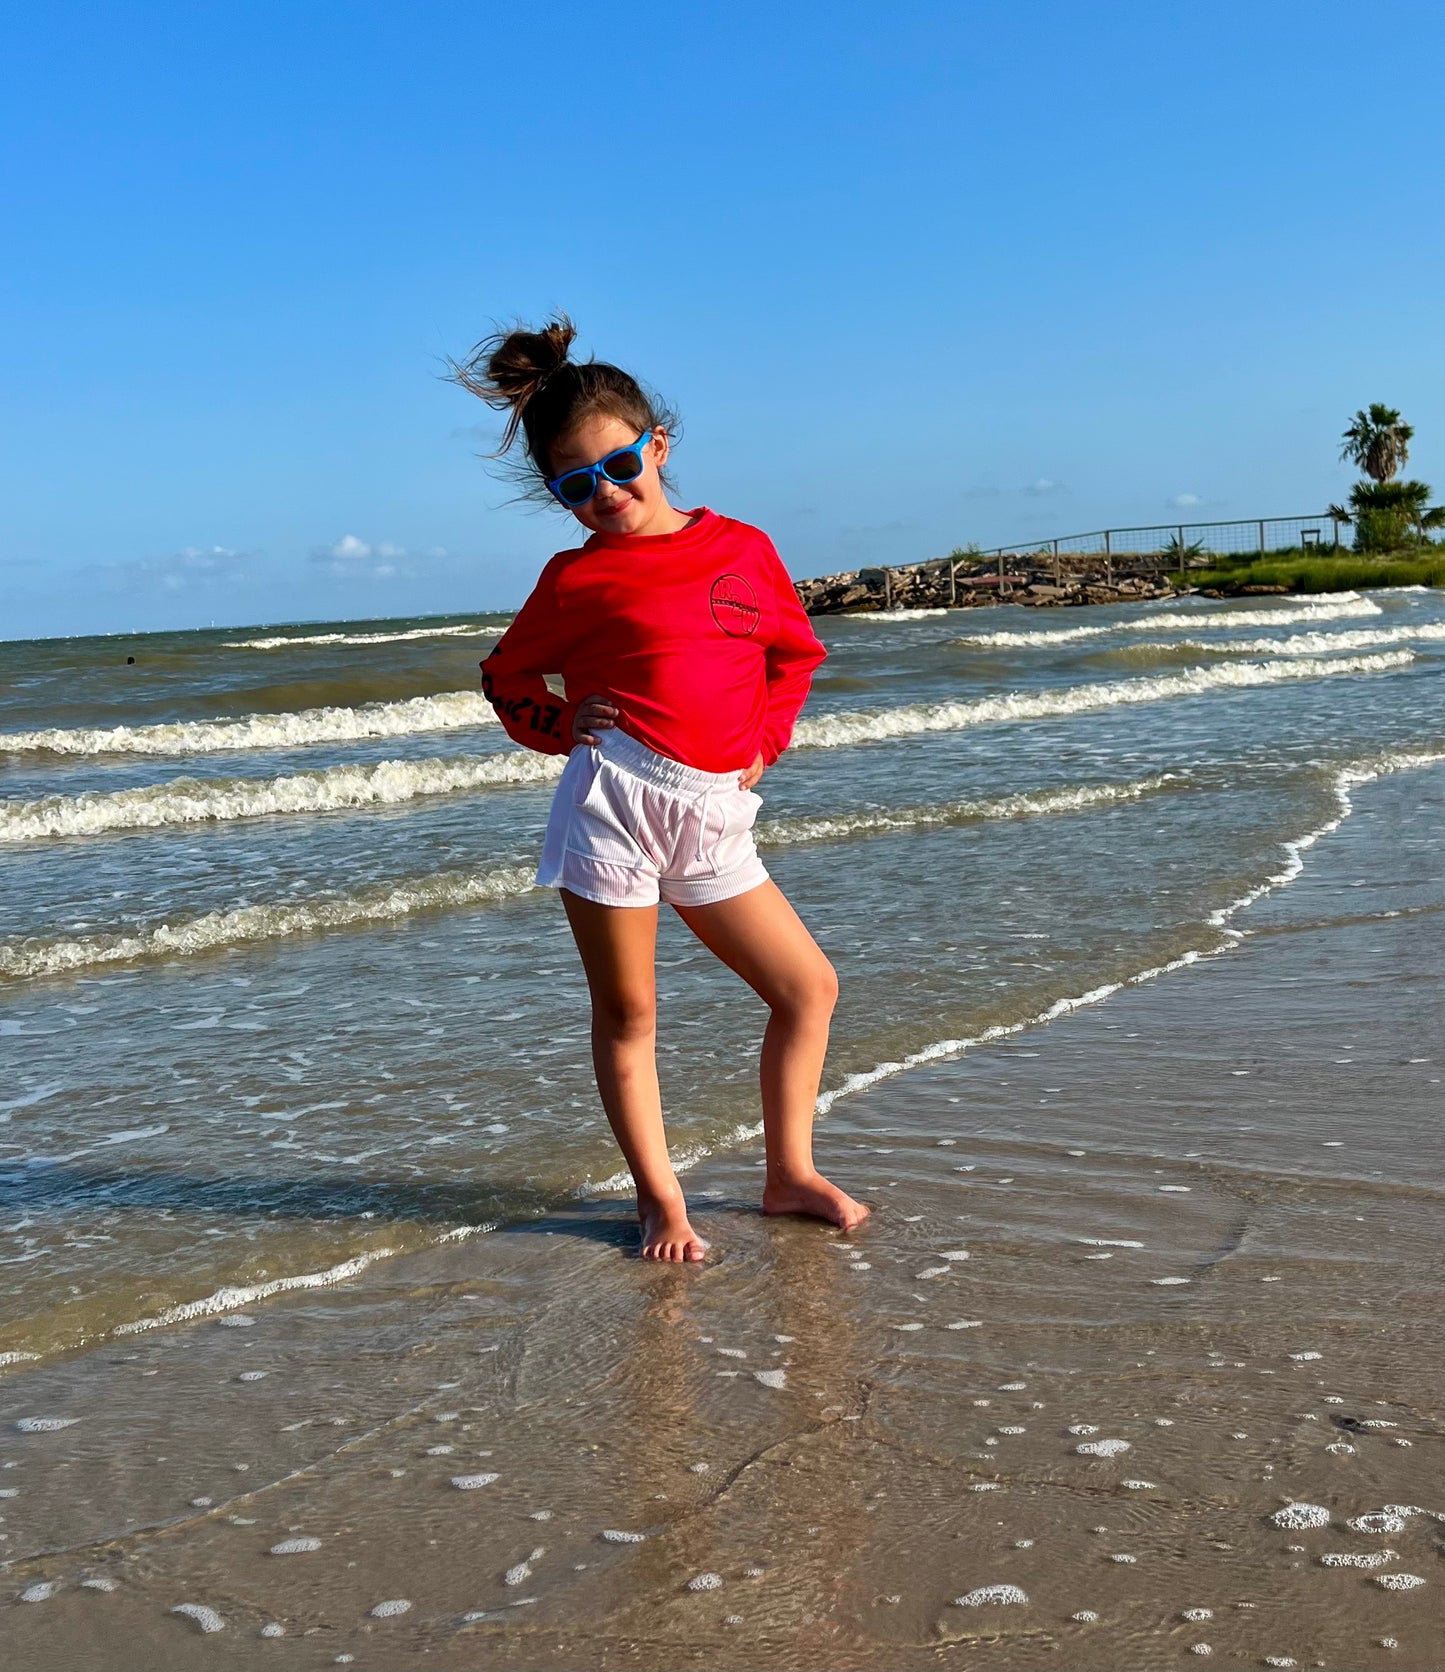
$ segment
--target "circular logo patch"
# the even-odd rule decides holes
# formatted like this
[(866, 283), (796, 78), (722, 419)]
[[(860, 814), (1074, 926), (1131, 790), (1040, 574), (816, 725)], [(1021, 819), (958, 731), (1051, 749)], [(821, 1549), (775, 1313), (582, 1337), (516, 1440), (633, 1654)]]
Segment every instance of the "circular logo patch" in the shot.
[(729, 573), (716, 578), (710, 590), (710, 604), (714, 620), (723, 631), (731, 636), (743, 637), (751, 635), (759, 625), (760, 611), (755, 592), (747, 580), (738, 575)]

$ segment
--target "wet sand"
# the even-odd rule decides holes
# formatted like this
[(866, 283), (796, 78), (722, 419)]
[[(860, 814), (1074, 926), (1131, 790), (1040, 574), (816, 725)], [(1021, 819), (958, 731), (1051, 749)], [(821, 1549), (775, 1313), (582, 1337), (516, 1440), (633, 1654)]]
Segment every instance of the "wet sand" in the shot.
[(1445, 1658), (1439, 1242), (1445, 1205), (1437, 1161), (1445, 976), (1433, 838), (1413, 847), (1372, 790), (1295, 886), (1260, 911), (1240, 949), (843, 1102), (820, 1130), (820, 1159), (877, 1212), (853, 1237), (756, 1216), (760, 1150), (710, 1156), (687, 1177), (713, 1257), (701, 1271), (642, 1267), (620, 1198), (372, 1267), (351, 1283), (109, 1343), (0, 1383), (1, 1659), (7, 1668), (395, 1667), (612, 1668), (1438, 1667)]

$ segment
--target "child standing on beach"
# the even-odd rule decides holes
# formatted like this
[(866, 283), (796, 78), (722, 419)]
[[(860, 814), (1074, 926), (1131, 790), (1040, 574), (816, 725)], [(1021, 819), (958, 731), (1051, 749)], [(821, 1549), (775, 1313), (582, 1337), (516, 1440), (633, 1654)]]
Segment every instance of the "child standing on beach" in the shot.
[(643, 1258), (698, 1262), (704, 1255), (667, 1150), (656, 1064), (655, 945), (659, 902), (669, 904), (703, 945), (751, 986), (771, 1009), (759, 1067), (766, 1148), (765, 1213), (812, 1215), (848, 1230), (869, 1212), (815, 1170), (811, 1140), (815, 1104), (837, 989), (833, 968), (758, 858), (753, 836), (759, 778), (787, 747), (815, 668), (825, 657), (771, 541), (758, 530), (704, 508), (679, 511), (668, 500), (663, 476), (675, 427), (670, 414), (627, 373), (608, 363), (572, 361), (573, 325), (560, 315), (538, 333), (520, 329), (485, 340), (453, 373), (455, 380), (508, 417), (501, 452), (522, 436), (529, 472), (590, 534), (582, 545), (553, 556), (525, 604), (482, 666), (484, 690), (510, 737), (531, 749), (568, 756), (544, 838), (538, 883), (559, 889), (589, 983), (595, 1075), (604, 1108), (636, 1185)]

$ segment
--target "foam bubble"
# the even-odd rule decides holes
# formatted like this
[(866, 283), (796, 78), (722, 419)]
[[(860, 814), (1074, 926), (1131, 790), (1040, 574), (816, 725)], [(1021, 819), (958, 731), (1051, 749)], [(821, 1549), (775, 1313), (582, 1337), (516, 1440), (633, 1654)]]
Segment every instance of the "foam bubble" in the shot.
[(1372, 1512), (1347, 1520), (1346, 1525), (1350, 1530), (1362, 1533), (1397, 1535), (1405, 1530), (1406, 1516), (1392, 1509), (1379, 1512)]
[(1322, 1358), (1322, 1353), (1315, 1351), (1304, 1351), (1300, 1352), (1289, 1354), (1290, 1359), (1296, 1362), (1308, 1362), (1318, 1360)]
[(495, 1482), (500, 1476), (494, 1472), (483, 1472), (456, 1476), (451, 1478), (451, 1485), (458, 1490), (473, 1490), (485, 1487)]
[(171, 1613), (192, 1619), (203, 1634), (215, 1633), (225, 1629), (225, 1622), (215, 1610), (206, 1605), (190, 1603), (185, 1603), (172, 1608)]
[(618, 1544), (637, 1544), (645, 1541), (645, 1534), (612, 1529), (606, 1529), (601, 1532), (600, 1536), (606, 1542)]
[(1360, 1553), (1330, 1553), (1320, 1556), (1320, 1564), (1327, 1567), (1371, 1569), (1387, 1565), (1391, 1561), (1397, 1559), (1397, 1552), (1389, 1548), (1379, 1551)]
[(1003, 1583), (983, 1586), (954, 1599), (954, 1605), (961, 1607), (974, 1607), (998, 1605), (1019, 1605), (1028, 1603), (1028, 1596), (1019, 1586)]
[(692, 1592), (706, 1592), (721, 1588), (723, 1584), (722, 1576), (716, 1573), (704, 1572), (695, 1576), (688, 1581), (685, 1588)]
[(771, 1389), (780, 1390), (786, 1385), (786, 1372), (781, 1369), (753, 1371), (753, 1378), (762, 1385)]
[(371, 1617), (378, 1618), (386, 1618), (395, 1617), (406, 1613), (413, 1607), (412, 1602), (406, 1599), (389, 1599), (377, 1603), (369, 1611)]
[(950, 1330), (962, 1330), (982, 1327), (982, 1320), (960, 1320), (948, 1323), (945, 1327)]
[(1128, 1479), (1121, 1482), (1122, 1487), (1131, 1490), (1157, 1490), (1157, 1483), (1140, 1479)]
[(243, 1382), (254, 1382), (266, 1378), (269, 1372), (257, 1370), (242, 1371), (237, 1379)]
[(264, 1638), (278, 1638), (285, 1635), (285, 1626), (278, 1622), (272, 1621), (262, 1626), (259, 1635)]
[(1329, 1510), (1321, 1506), (1292, 1500), (1270, 1517), (1275, 1526), (1289, 1530), (1300, 1530), (1320, 1528), (1328, 1525), (1331, 1519)]
[(947, 1275), (952, 1268), (948, 1265), (927, 1266), (915, 1274), (916, 1280), (923, 1280), (932, 1279), (942, 1275)]
[(1110, 1560), (1116, 1564), (1127, 1565), (1132, 1565), (1137, 1564), (1138, 1558), (1131, 1554), (1118, 1553), (1110, 1555)]
[(117, 1582), (107, 1577), (100, 1576), (86, 1578), (81, 1581), (81, 1587), (107, 1593), (114, 1592), (117, 1588)]
[(1425, 1579), (1417, 1575), (1406, 1573), (1391, 1573), (1374, 1576), (1374, 1583), (1384, 1589), (1392, 1591), (1405, 1591), (1417, 1589), (1425, 1585)]
[(1069, 1426), (1068, 1431), (1071, 1435), (1086, 1436), (1095, 1434), (1099, 1431), (1097, 1425), (1086, 1423), (1077, 1423)]
[(1099, 1615), (1095, 1610), (1078, 1610), (1070, 1616), (1071, 1620), (1078, 1623), (1096, 1623), (1099, 1619)]
[(36, 1603), (50, 1599), (58, 1588), (58, 1582), (50, 1581), (43, 1581), (32, 1584), (19, 1593), (18, 1601), (25, 1603)]
[(16, 1420), (14, 1427), (21, 1433), (46, 1433), (59, 1431), (73, 1425), (81, 1419), (75, 1418), (39, 1417), (26, 1417)]
[(1181, 1618), (1186, 1621), (1194, 1623), (1207, 1621), (1213, 1618), (1213, 1610), (1205, 1607), (1194, 1607), (1182, 1611)]
[(40, 1355), (33, 1352), (23, 1351), (0, 1352), (0, 1366), (6, 1366), (18, 1363), (38, 1360)]
[(235, 750), (265, 750), (327, 742), (344, 742), (495, 724), (497, 717), (481, 692), (464, 690), (398, 701), (253, 715), (234, 721), (219, 719), (108, 728), (54, 729), (0, 734), (0, 752), (43, 752), (85, 756), (110, 754), (173, 755)]
[(1117, 1239), (1080, 1237), (1073, 1239), (1078, 1243), (1090, 1246), (1110, 1248), (1144, 1249), (1145, 1245), (1142, 1241), (1130, 1239)]
[(1149, 1280), (1153, 1286), (1179, 1286), (1188, 1284), (1192, 1279), (1181, 1276), (1169, 1276)]
[(1211, 1655), (1213, 1652), (1212, 1646), (1206, 1643), (1199, 1643), (1191, 1646), (1191, 1652), (1196, 1655), (1205, 1656)]
[(322, 1544), (321, 1539), (313, 1536), (298, 1536), (280, 1542), (270, 1547), (269, 1554), (280, 1556), (314, 1551), (320, 1549)]
[(1087, 1441), (1074, 1448), (1077, 1454), (1110, 1458), (1132, 1449), (1131, 1444), (1123, 1439), (1106, 1439)]

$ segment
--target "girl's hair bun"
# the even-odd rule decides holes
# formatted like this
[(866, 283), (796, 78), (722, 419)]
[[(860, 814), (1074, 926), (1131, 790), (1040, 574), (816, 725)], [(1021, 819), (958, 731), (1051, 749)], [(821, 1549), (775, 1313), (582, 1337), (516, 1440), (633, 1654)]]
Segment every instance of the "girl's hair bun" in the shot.
[(449, 361), (451, 379), (508, 417), (500, 451), (509, 450), (528, 406), (549, 379), (569, 363), (569, 351), (578, 331), (566, 313), (558, 312), (538, 331), (519, 327), (493, 334), (476, 345), (464, 362)]
[(579, 362), (569, 357), (577, 330), (566, 313), (556, 312), (539, 331), (518, 324), (480, 341), (463, 361), (447, 360), (448, 377), (507, 418), (501, 443), (493, 457), (504, 457), (520, 433), (525, 443), (525, 459), (517, 462), (517, 473), (529, 493), (548, 504), (554, 503), (544, 484), (552, 474), (550, 455), (555, 443), (583, 420), (601, 414), (624, 422), (633, 436), (660, 429), (675, 438), (679, 426), (675, 412), (657, 396), (644, 389), (632, 375), (612, 364), (591, 359)]

